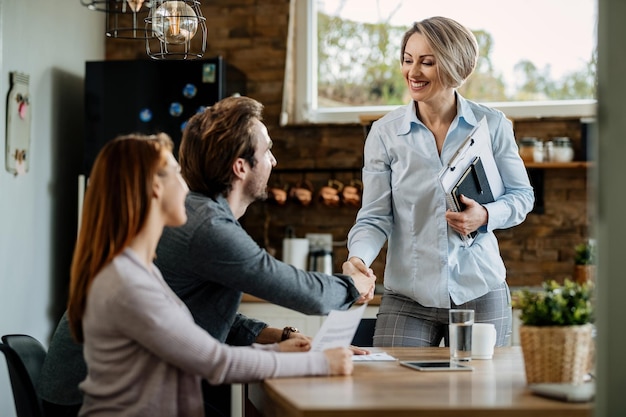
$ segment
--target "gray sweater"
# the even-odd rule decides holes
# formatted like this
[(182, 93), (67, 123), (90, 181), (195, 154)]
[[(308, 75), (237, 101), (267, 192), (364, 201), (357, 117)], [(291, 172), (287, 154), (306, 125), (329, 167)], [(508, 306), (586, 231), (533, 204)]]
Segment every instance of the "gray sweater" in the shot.
[(201, 377), (214, 384), (255, 381), (273, 377), (284, 377), (308, 374), (317, 375), (328, 373), (328, 366), (323, 353), (276, 353), (277, 345), (254, 345), (250, 347), (232, 347), (221, 344), (195, 323), (187, 307), (170, 289), (155, 266), (149, 270), (142, 264), (131, 249), (127, 248), (99, 273), (89, 292), (83, 326), (85, 339), (84, 353), (88, 368), (87, 378), (79, 385), (86, 395), (79, 415), (117, 416), (203, 416), (203, 404), (200, 386)]
[(253, 295), (275, 304), (309, 315), (324, 315), (333, 309), (348, 309), (360, 296), (350, 277), (341, 274), (329, 275), (318, 272), (303, 271), (274, 258), (256, 243), (235, 218), (225, 198), (221, 196), (214, 199), (192, 192), (186, 197), (187, 224), (174, 228), (165, 228), (157, 249), (156, 263), (170, 286), (189, 308), (198, 324), (219, 340), (234, 345), (251, 345), (266, 324), (246, 317), (237, 313), (243, 292)]

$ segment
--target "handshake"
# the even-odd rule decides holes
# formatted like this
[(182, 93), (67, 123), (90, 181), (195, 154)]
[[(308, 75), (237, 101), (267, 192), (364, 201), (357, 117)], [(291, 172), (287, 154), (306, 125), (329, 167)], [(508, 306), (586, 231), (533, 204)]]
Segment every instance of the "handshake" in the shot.
[(353, 257), (342, 264), (342, 270), (343, 274), (350, 276), (361, 296), (358, 302), (363, 303), (367, 302), (373, 299), (376, 280), (376, 277), (372, 269), (367, 267), (361, 259)]

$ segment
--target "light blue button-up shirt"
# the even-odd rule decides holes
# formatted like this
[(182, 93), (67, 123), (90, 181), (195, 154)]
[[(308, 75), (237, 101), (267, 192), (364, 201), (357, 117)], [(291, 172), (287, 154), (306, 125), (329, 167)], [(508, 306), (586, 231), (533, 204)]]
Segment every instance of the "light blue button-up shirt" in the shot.
[[(439, 156), (433, 135), (417, 117), (414, 102), (393, 111), (374, 123), (366, 140), (364, 154), (362, 207), (348, 237), (349, 257), (360, 257), (368, 266), (376, 258), (385, 242), (388, 241), (384, 281), (385, 288), (408, 297), (427, 307), (450, 308), (450, 296), (457, 305), (479, 297), (500, 285), (506, 278), (506, 271), (493, 230), (512, 227), (521, 223), (533, 207), (534, 194), (523, 162), (520, 158), (511, 123), (502, 112), (464, 99), (457, 93), (457, 114), (449, 129)], [(488, 212), (488, 224), (479, 229), (479, 233), (471, 246), (465, 247), (458, 233), (448, 226), (445, 219), (446, 197), (437, 176), (473, 128), (483, 116), (487, 117), (495, 160), (505, 188), (505, 193), (494, 202), (484, 205)]]

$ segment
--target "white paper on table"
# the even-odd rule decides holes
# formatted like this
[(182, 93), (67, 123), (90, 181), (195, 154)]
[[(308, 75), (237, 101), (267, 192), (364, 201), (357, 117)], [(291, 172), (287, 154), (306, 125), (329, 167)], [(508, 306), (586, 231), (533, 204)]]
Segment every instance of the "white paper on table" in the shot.
[(367, 304), (363, 304), (362, 306), (343, 311), (336, 310), (332, 310), (328, 315), (318, 332), (314, 337), (312, 342), (311, 351), (321, 351), (332, 348), (339, 347), (349, 347), (355, 334), (361, 319), (364, 313)]
[(359, 362), (366, 361), (395, 361), (398, 359), (385, 352), (378, 352), (365, 355), (355, 355), (352, 357), (353, 361)]

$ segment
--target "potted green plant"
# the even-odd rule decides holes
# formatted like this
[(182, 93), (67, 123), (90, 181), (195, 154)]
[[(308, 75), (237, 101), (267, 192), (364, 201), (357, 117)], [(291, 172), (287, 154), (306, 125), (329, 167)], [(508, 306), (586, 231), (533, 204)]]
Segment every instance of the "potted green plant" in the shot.
[(593, 282), (577, 283), (566, 279), (562, 285), (553, 280), (545, 282), (540, 291), (524, 290), (515, 292), (513, 307), (520, 310), (520, 338), (524, 359), (527, 383), (561, 382), (574, 383), (581, 383), (591, 369), (593, 350), (593, 305), (592, 301), (593, 291)]
[(595, 241), (593, 240), (586, 241), (588, 242), (581, 243), (575, 246), (574, 267), (574, 281), (581, 283), (595, 280), (596, 266), (596, 259), (597, 255)]

